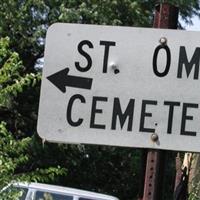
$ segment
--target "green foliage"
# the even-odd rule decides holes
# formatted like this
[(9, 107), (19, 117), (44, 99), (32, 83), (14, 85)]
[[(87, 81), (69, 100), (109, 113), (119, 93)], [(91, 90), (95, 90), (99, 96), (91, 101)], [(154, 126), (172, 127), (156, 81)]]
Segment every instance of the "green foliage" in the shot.
[(13, 97), (16, 97), (18, 94), (23, 92), (25, 87), (34, 87), (36, 83), (40, 80), (40, 74), (34, 74), (32, 73), (28, 74), (24, 77), (21, 76), (22, 72), (23, 72), (24, 68), (22, 65), (22, 61), (20, 61), (19, 55), (15, 52), (10, 51), (8, 47), (9, 47), (9, 37), (0, 39), (0, 67), (1, 65), (0, 72), (0, 87), (1, 85), (0, 92), (1, 90), (0, 97), (0, 106), (5, 106), (10, 107), (12, 103)]
[[(23, 130), (18, 124), (19, 121), (23, 122), (23, 118), (22, 115), (17, 108), (17, 101), (20, 96), (27, 92), (27, 90), (33, 89), (37, 86), (40, 81), (41, 73), (32, 74), (34, 73), (24, 73), (24, 68), (18, 54), (13, 52), (9, 49), (9, 38), (2, 38), (0, 41), (0, 106), (1, 119), (0, 124), (0, 189), (6, 185), (13, 180), (34, 181), (45, 182), (54, 181), (58, 176), (66, 174), (66, 169), (59, 166), (59, 164), (57, 163), (50, 165), (42, 166), (34, 162), (38, 161), (37, 157), (39, 153), (44, 153), (44, 149), (42, 146), (41, 141), (36, 138), (33, 133), (28, 137), (27, 133), (23, 133)], [(41, 146), (40, 151), (41, 152), (36, 151), (39, 149), (33, 147), (34, 145)], [(11, 115), (15, 115), (13, 119), (11, 119)], [(24, 136), (19, 139), (20, 134)], [(11, 129), (14, 125), (15, 129)], [(40, 158), (41, 160), (44, 156)], [(10, 126), (7, 124), (10, 123)], [(8, 116), (6, 115), (8, 112)]]
[(22, 189), (16, 188), (11, 185), (10, 184), (8, 188), (3, 188), (5, 189), (1, 192), (0, 199), (1, 200), (21, 200), (24, 196), (26, 193), (26, 191)]
[(64, 175), (66, 174), (66, 170), (58, 165), (53, 166), (44, 168), (32, 167), (31, 169), (31, 164), (33, 165), (32, 161), (36, 161), (33, 155), (37, 155), (36, 149), (32, 149), (34, 138), (28, 137), (24, 138), (20, 140), (16, 140), (10, 132), (6, 128), (6, 123), (1, 122), (0, 127), (0, 150), (1, 148), (0, 155), (0, 186), (1, 188), (11, 182), (11, 180), (24, 181), (46, 182), (53, 181), (56, 176)]
[[(200, 200), (200, 170), (198, 164), (197, 167), (194, 169), (196, 170), (195, 175), (191, 181), (191, 185), (190, 187), (191, 189), (188, 200)], [(194, 159), (197, 159), (197, 155), (196, 156), (195, 154)], [(193, 168), (192, 170), (194, 170)]]
[(199, 182), (195, 184), (192, 184), (192, 191), (189, 196), (188, 200), (200, 200), (200, 195), (199, 197), (200, 191), (200, 182)]
[[(36, 91), (38, 96), (38, 94), (41, 75), (40, 73), (26, 73), (25, 69), (23, 66), (18, 54), (12, 51), (9, 47), (9, 43), (10, 41), (8, 37), (0, 39), (0, 121), (6, 121), (8, 125), (10, 130), (15, 132), (16, 134), (24, 132), (23, 126), (26, 126), (26, 121), (33, 121), (33, 118), (35, 118), (37, 111), (35, 108), (37, 107), (37, 101), (33, 102), (36, 99), (35, 94)], [(29, 111), (25, 110), (26, 103), (21, 103), (22, 99), (28, 101), (29, 106), (32, 104), (36, 106), (31, 106), (35, 109), (32, 113), (31, 109), (26, 107)], [(32, 100), (32, 102), (29, 101), (30, 97)], [(28, 97), (23, 97), (28, 95)]]
[(168, 2), (179, 7), (181, 16), (183, 20), (187, 23), (191, 24), (192, 23), (191, 18), (192, 16), (197, 15), (199, 18), (200, 16), (200, 4), (199, 0), (166, 0), (163, 2)]
[(72, 147), (68, 145), (68, 152), (66, 158), (67, 158), (68, 175), (61, 183), (68, 186), (78, 188), (104, 193), (111, 194), (121, 199), (127, 199), (127, 200), (135, 198), (138, 194), (139, 189), (142, 179), (140, 176), (141, 168), (140, 170), (142, 160), (141, 159), (141, 151), (136, 149), (128, 148), (111, 147), (99, 146), (87, 146), (81, 145), (78, 152), (75, 148), (71, 149)]

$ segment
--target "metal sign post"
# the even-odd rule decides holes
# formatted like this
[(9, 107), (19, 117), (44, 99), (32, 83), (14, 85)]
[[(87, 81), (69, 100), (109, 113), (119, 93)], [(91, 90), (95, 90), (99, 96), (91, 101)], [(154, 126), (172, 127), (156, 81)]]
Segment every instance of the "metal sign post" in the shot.
[[(147, 161), (145, 179), (144, 189), (143, 200), (161, 200), (162, 182), (164, 167), (164, 163), (165, 151), (161, 151), (149, 150), (147, 154)], [(156, 28), (160, 28), (177, 29), (178, 15), (178, 8), (174, 6), (170, 5), (166, 3), (162, 3), (164, 4), (157, 5), (156, 8), (154, 22), (153, 27)], [(153, 139), (156, 139), (155, 135)]]

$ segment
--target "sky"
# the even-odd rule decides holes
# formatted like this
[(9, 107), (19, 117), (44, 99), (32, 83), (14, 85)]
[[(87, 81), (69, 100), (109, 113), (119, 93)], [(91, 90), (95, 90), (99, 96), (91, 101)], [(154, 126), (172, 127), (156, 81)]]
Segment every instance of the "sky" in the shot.
[(193, 20), (193, 25), (189, 25), (183, 24), (183, 25), (186, 29), (187, 30), (196, 31), (200, 31), (200, 19), (197, 17), (193, 17), (192, 22)]

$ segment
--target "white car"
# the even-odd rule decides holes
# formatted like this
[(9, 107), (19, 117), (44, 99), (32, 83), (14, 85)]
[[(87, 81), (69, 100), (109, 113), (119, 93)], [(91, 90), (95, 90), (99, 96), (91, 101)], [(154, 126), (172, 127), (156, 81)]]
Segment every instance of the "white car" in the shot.
[[(119, 200), (118, 198), (111, 196), (93, 192), (65, 187), (58, 186), (46, 184), (34, 183), (15, 183), (10, 185), (10, 186), (3, 190), (4, 196), (6, 192), (16, 191), (14, 192), (19, 191), (20, 197), (17, 198), (20, 200)], [(0, 200), (1, 198), (1, 192), (0, 194)]]

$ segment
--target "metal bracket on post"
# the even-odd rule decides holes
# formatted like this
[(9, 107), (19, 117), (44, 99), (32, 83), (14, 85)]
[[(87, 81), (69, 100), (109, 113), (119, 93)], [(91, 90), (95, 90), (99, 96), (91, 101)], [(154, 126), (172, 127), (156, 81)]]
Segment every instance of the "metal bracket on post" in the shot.
[[(144, 191), (143, 196), (143, 200), (160, 200), (162, 196), (162, 181), (164, 169), (164, 165), (165, 151), (149, 150), (147, 156), (146, 172), (145, 177)], [(178, 19), (178, 7), (173, 6), (167, 3), (164, 3), (157, 5), (156, 8), (153, 26), (155, 28), (177, 29)]]

